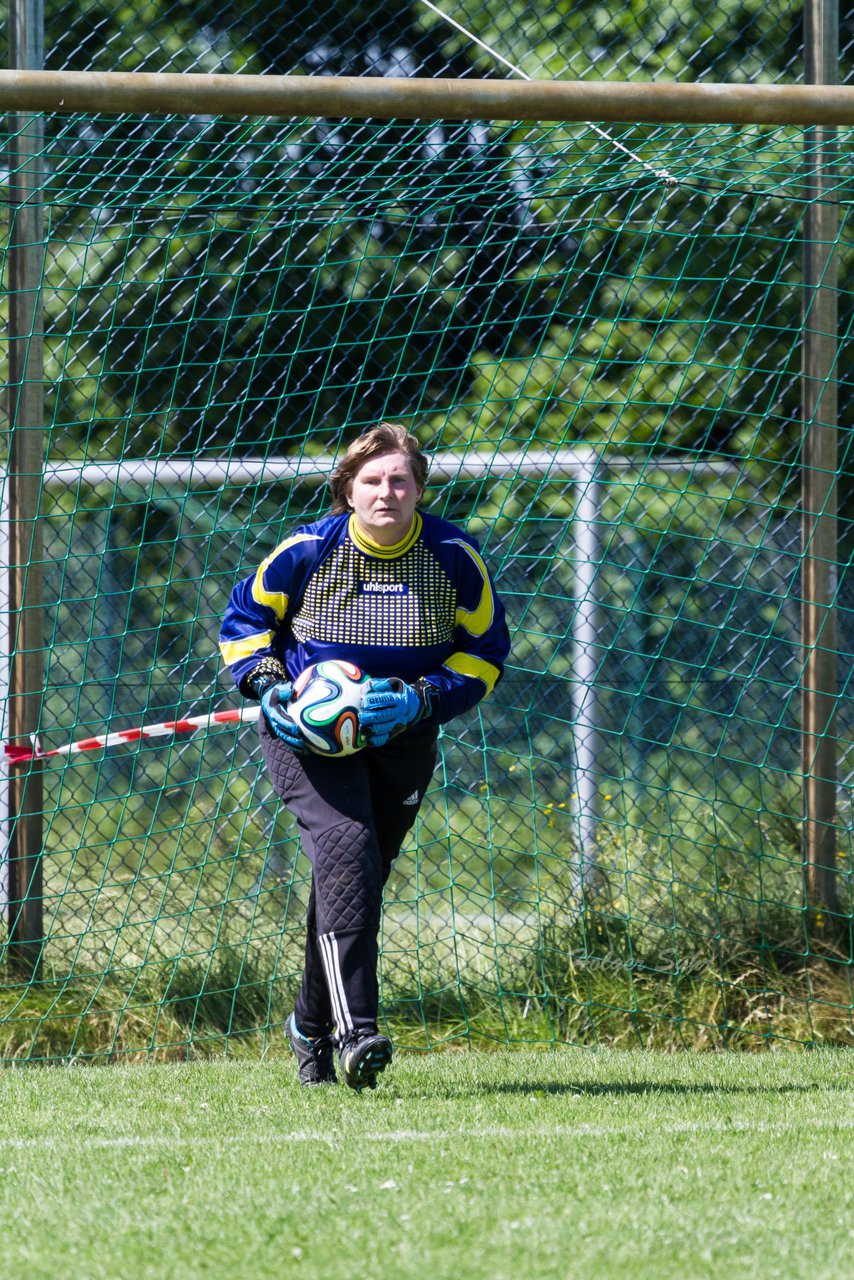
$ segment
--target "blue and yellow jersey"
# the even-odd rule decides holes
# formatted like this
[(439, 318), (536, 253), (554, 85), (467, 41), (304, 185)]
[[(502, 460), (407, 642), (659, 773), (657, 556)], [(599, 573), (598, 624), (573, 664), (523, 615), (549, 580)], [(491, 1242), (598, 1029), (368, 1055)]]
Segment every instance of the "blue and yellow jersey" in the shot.
[(406, 537), (393, 547), (382, 547), (367, 539), (348, 512), (299, 528), (265, 559), (255, 573), (239, 582), (233, 591), (221, 628), (220, 649), (239, 688), (246, 693), (245, 682), (263, 659), (277, 659), (293, 681), (306, 666), (330, 657), (351, 661), (375, 678), (396, 676), (410, 683), (422, 677), (433, 687), (436, 716), (441, 723), (465, 711), (490, 692), (501, 675), (510, 646), (505, 614), (475, 540), (447, 521), (418, 512)]

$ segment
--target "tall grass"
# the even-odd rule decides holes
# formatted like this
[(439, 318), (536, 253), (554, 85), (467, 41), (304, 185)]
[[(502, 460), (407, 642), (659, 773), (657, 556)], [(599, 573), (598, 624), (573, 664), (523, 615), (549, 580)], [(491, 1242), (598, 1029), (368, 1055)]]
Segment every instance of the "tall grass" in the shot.
[[(571, 820), (559, 802), (531, 807), (516, 799), (466, 793), (458, 803), (433, 804), (389, 882), (382, 938), (382, 1006), (385, 1023), (398, 1044), (421, 1050), (444, 1045), (554, 1045), (558, 1043), (705, 1048), (854, 1043), (851, 942), (839, 926), (850, 922), (849, 871), (840, 875), (843, 907), (836, 921), (803, 909), (798, 828), (780, 817), (758, 829), (747, 846), (719, 814), (681, 821), (679, 842), (651, 836), (621, 821), (602, 822), (593, 877), (582, 886)], [(309, 871), (291, 826), (275, 825), (272, 836), (254, 819), (243, 824), (233, 817), (212, 836), (212, 825), (169, 826), (162, 843), (135, 849), (128, 832), (77, 859), (46, 862), (48, 937), (40, 981), (27, 984), (7, 966), (0, 969), (0, 1058), (8, 1060), (170, 1059), (285, 1052), (280, 1026), (293, 1003), (302, 964), (302, 935)], [(482, 837), (485, 816), (491, 824), (489, 842)]]
[[(539, 937), (514, 938), (513, 945), (480, 945), (475, 920), (456, 950), (458, 967), (452, 971), (443, 960), (447, 947), (442, 929), (422, 923), (421, 964), (386, 961), (383, 968), (383, 1021), (398, 1046), (421, 1050), (454, 1046), (550, 1046), (562, 1044), (691, 1049), (759, 1048), (789, 1044), (854, 1045), (854, 995), (849, 964), (828, 957), (782, 968), (760, 950), (743, 950), (737, 963), (699, 965), (682, 972), (645, 963), (628, 964), (620, 954), (621, 937), (611, 950), (612, 920), (593, 911), (575, 922), (542, 922)], [(270, 948), (226, 944), (205, 956), (185, 956), (130, 971), (21, 984), (6, 972), (0, 987), (0, 1057), (8, 1061), (179, 1060), (225, 1055), (254, 1056), (287, 1052), (280, 1027), (293, 1002), (298, 979), (297, 938), (277, 959)]]

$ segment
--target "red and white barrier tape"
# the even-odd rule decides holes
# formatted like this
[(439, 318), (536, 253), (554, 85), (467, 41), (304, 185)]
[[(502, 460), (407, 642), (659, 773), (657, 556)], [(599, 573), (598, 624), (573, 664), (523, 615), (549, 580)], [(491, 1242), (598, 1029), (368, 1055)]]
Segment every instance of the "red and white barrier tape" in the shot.
[(169, 737), (185, 733), (190, 733), (219, 724), (249, 723), (258, 720), (261, 708), (257, 705), (250, 705), (240, 708), (142, 726), (81, 739), (50, 750), (43, 750), (37, 737), (29, 747), (6, 743), (4, 747), (7, 762), (12, 766), (57, 756), (68, 756), (109, 747), (142, 741), (150, 738)]

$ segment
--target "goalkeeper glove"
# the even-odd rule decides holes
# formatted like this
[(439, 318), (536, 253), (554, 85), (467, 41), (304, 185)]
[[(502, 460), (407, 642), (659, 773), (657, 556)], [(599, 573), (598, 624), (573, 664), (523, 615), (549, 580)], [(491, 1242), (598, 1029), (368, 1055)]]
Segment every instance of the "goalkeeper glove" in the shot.
[(368, 745), (376, 747), (385, 745), (392, 737), (412, 727), (430, 714), (432, 708), (428, 688), (421, 680), (418, 685), (411, 685), (398, 678), (376, 678), (369, 681), (366, 686), (359, 717)]
[(297, 754), (304, 754), (309, 750), (308, 745), (298, 725), (287, 713), (287, 704), (292, 694), (292, 684), (288, 682), (279, 682), (265, 688), (260, 698), (262, 713), (272, 733)]

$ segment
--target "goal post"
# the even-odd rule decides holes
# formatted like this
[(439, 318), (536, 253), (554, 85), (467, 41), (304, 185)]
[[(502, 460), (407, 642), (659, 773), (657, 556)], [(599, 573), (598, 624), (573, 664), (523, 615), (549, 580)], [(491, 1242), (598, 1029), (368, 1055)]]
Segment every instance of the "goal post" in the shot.
[[(829, 150), (804, 130), (854, 126), (854, 89), (826, 86), (645, 85), (50, 72), (0, 71), (0, 100), (21, 150), (12, 175), (45, 174), (26, 194), (10, 187), (9, 312), (13, 436), (7, 465), (10, 537), (30, 541), (8, 559), (13, 669), (5, 720), (10, 738), (118, 729), (126, 690), (132, 717), (206, 710), (228, 695), (209, 643), (228, 574), (269, 552), (273, 526), (319, 515), (321, 481), (344, 438), (382, 417), (408, 421), (434, 457), (438, 508), (477, 533), (510, 601), (517, 641), (507, 678), (472, 726), (448, 726), (437, 819), (424, 818), (410, 884), (393, 903), (402, 932), (401, 965), (434, 963), (431, 991), (445, 991), (449, 958), (468, 929), (489, 928), (497, 995), (517, 987), (554, 1019), (552, 999), (605, 1009), (614, 996), (557, 995), (523, 966), (564, 928), (592, 966), (614, 964), (628, 1017), (637, 989), (674, 936), (673, 991), (691, 974), (690, 939), (700, 936), (731, 991), (728, 944), (759, 931), (763, 946), (836, 964), (839, 933), (850, 927), (851, 876), (836, 806), (854, 763), (838, 757), (837, 612), (850, 613), (836, 553), (836, 490), (837, 276), (850, 270), (848, 217), (814, 221), (838, 190)], [(9, 948), (35, 972), (47, 937), (79, 957), (104, 945), (83, 918), (108, 887), (117, 968), (186, 963), (164, 932), (218, 936), (227, 895), (202, 905), (131, 909), (150, 881), (174, 889), (173, 832), (185, 830), (188, 864), (241, 883), (243, 862), (267, 841), (297, 905), (301, 885), (278, 817), (259, 835), (248, 784), (220, 741), (171, 753), (177, 782), (145, 755), (118, 806), (108, 800), (124, 768), (97, 764), (77, 796), (63, 765), (25, 771), (10, 774), (11, 824), (26, 846), (8, 855)], [(418, 935), (428, 902), (446, 914), (455, 937)], [(803, 476), (804, 543), (793, 549), (790, 515)], [(255, 871), (251, 915), (282, 888)], [(44, 144), (14, 121), (46, 114)], [(764, 992), (784, 1004), (783, 981), (763, 970)], [(785, 840), (786, 821), (805, 839), (805, 858)], [(830, 1003), (843, 1023), (852, 1011), (836, 993)], [(805, 987), (797, 998), (812, 1017), (815, 999)], [(110, 878), (117, 856), (135, 871)], [(595, 133), (588, 121), (632, 126)], [(27, 221), (43, 206), (46, 231)], [(790, 809), (803, 784), (806, 812)], [(244, 953), (257, 944), (245, 919)], [(204, 809), (203, 778), (216, 798)]]
[[(839, 574), (838, 501), (838, 370), (839, 336), (838, 251), (839, 218), (836, 198), (839, 176), (835, 122), (817, 122), (805, 137), (804, 176), (808, 194), (803, 257), (804, 291), (803, 392), (804, 449), (802, 487), (803, 543), (802, 637), (804, 664), (802, 700), (802, 769), (804, 780), (804, 845), (808, 900), (816, 911), (838, 908), (837, 878), (836, 799), (838, 780), (836, 708), (838, 694), (836, 594)], [(806, 76), (809, 84), (832, 88), (838, 78), (838, 13), (836, 4), (823, 0), (809, 0), (805, 5)]]
[[(3, 716), (5, 731), (14, 739), (34, 732), (38, 724), (44, 684), (44, 658), (41, 631), (41, 529), (39, 505), (45, 446), (42, 283), (45, 257), (42, 201), (44, 128), (41, 116), (16, 103), (10, 105), (9, 175), (8, 190), (10, 212), (7, 273), (8, 401), (9, 438), (6, 471), (2, 485), (4, 515), (8, 521), (2, 542), (7, 553), (5, 602), (12, 625), (12, 649), (0, 657), (8, 687)], [(9, 915), (9, 952), (14, 961), (33, 975), (39, 971), (43, 933), (42, 910), (42, 781), (39, 767), (26, 776), (12, 776), (8, 783), (6, 874), (10, 902), (15, 904)], [(14, 68), (38, 74), (43, 62), (43, 11), (41, 5), (14, 0), (10, 8), (10, 60)]]

